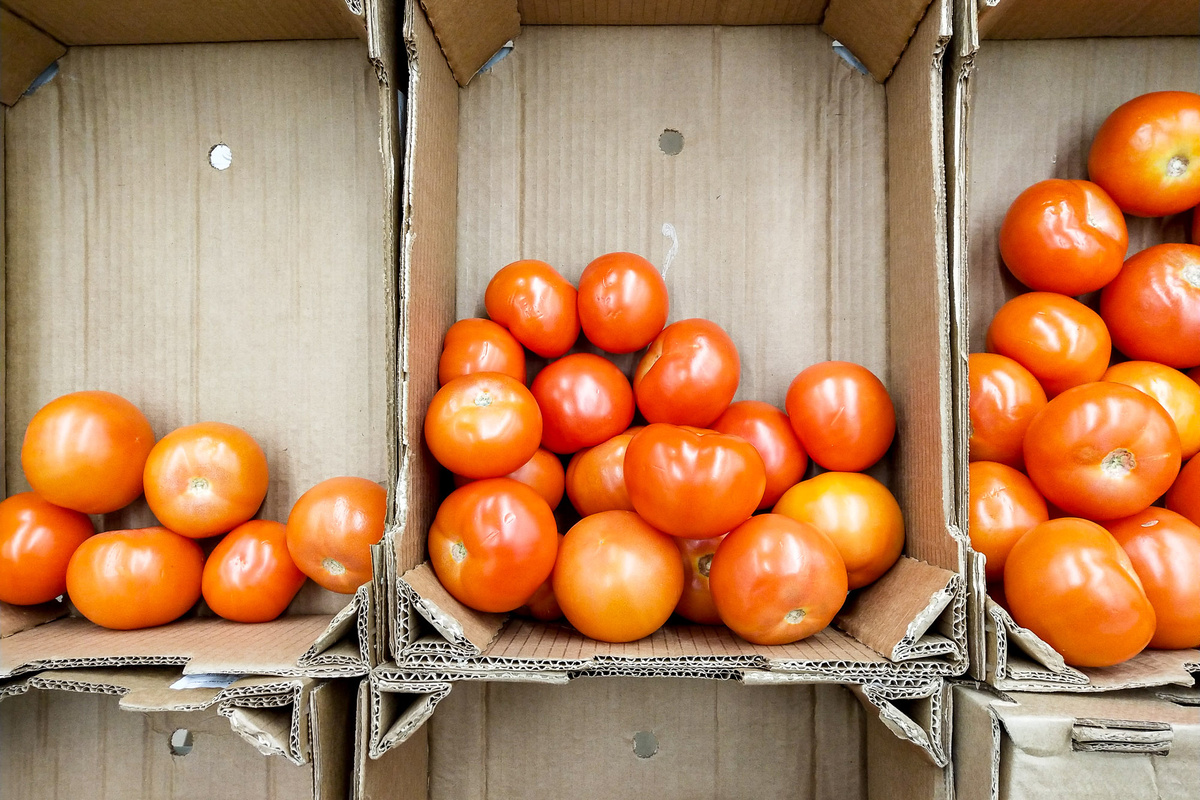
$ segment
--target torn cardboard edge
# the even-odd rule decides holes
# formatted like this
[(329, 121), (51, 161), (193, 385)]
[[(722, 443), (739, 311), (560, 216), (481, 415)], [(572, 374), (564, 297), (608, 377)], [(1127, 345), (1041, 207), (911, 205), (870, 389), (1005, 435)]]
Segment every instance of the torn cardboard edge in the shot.
[[(436, 707), (451, 691), (452, 683), (432, 680), (396, 680), (371, 675), (360, 682), (360, 711), (366, 711), (359, 726), (368, 730), (367, 755), (372, 760), (378, 759), (394, 747), (407, 741), (433, 714)], [(361, 698), (363, 691), (367, 695), (365, 707)]]
[(918, 747), (925, 758), (938, 768), (947, 768), (951, 757), (951, 685), (940, 678), (915, 687), (904, 687), (882, 684), (866, 684), (851, 686), (852, 690), (866, 709), (875, 712), (884, 726), (900, 739)]

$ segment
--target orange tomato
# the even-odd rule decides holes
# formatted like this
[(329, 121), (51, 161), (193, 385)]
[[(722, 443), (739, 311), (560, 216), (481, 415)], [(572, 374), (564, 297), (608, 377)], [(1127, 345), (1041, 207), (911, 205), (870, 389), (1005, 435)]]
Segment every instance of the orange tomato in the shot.
[(849, 472), (865, 470), (879, 460), (890, 446), (895, 434), (895, 413), (891, 398), (881, 381), (865, 367), (849, 362), (829, 361), (810, 366), (798, 374), (787, 390), (785, 406), (792, 427), (810, 458), (826, 469)]
[(740, 360), (736, 346), (726, 332), (713, 322), (703, 319), (687, 319), (669, 325), (655, 338), (637, 366), (632, 383), (638, 407), (649, 422), (661, 422), (702, 427), (710, 425), (728, 406), (736, 393), (740, 378)]
[(566, 471), (566, 492), (573, 506), (582, 517), (608, 510), (634, 510), (626, 485), (624, 475), (624, 459), (628, 443), (642, 427), (635, 426), (601, 444), (579, 451), (571, 458)]
[[(564, 493), (565, 483), (564, 469), (558, 456), (545, 449), (539, 449), (534, 453), (533, 457), (522, 466), (505, 476), (530, 486), (554, 509), (560, 504)], [(454, 480), (456, 488), (466, 485), (476, 479), (455, 475)]]
[(632, 421), (635, 411), (633, 392), (627, 378), (614, 364), (599, 356), (587, 353), (576, 353), (555, 361), (544, 368), (533, 381), (531, 391), (543, 415), (542, 446), (556, 453), (568, 454), (601, 443), (627, 429)]
[(1181, 372), (1156, 362), (1130, 361), (1114, 365), (1105, 372), (1103, 380), (1125, 384), (1141, 391), (1158, 401), (1172, 418), (1180, 438), (1182, 458), (1187, 459), (1200, 452), (1200, 386)]
[(555, 358), (564, 354), (573, 346), (580, 332), (576, 289), (549, 264), (536, 260), (521, 260), (508, 265), (494, 274), (485, 291), (485, 307), (490, 318), (508, 329), (521, 344), (543, 357)]
[(1049, 518), (1046, 502), (1026, 476), (1013, 468), (995, 462), (977, 461), (969, 465), (969, 537), (974, 550), (984, 555), (986, 560), (986, 577), (989, 582), (1002, 580), (1004, 565), (1013, 546), (1027, 532)]
[(669, 302), (666, 284), (657, 269), (646, 259), (632, 253), (616, 252), (603, 255), (589, 263), (581, 275), (578, 293), (578, 312), (583, 333), (593, 344), (610, 353), (630, 353), (645, 347), (662, 331), (668, 316)]
[(1167, 493), (1165, 503), (1167, 508), (1180, 514), (1200, 526), (1200, 458), (1193, 457), (1181, 470), (1178, 476)]
[(1109, 364), (1113, 344), (1104, 322), (1096, 312), (1074, 299), (1058, 294), (1042, 292), (1030, 292), (1016, 297), (1004, 304), (994, 317), (987, 331), (987, 350), (1014, 359), (1035, 376), (1049, 397), (1053, 397), (1074, 386), (1099, 380)]
[(277, 618), (289, 605), (307, 578), (296, 566), (287, 549), (286, 527), (277, 521), (251, 520), (236, 527), (218, 543), (205, 562), (201, 582), (202, 595), (211, 610), (222, 618), (244, 623), (266, 622)]
[(455, 378), (478, 372), (494, 372), (504, 374), (521, 383), (526, 382), (526, 360), (524, 348), (506, 328), (490, 320), (469, 318), (461, 320), (453, 324), (447, 332), (439, 362), (439, 386), (444, 385)]
[(969, 457), (971, 461), (993, 461), (1018, 469), (1023, 466), (1023, 445), (1025, 434), (1032, 419), (1048, 403), (1045, 392), (1034, 376), (1017, 362), (1005, 356), (988, 353), (976, 353), (969, 356)]
[(1146, 249), (1129, 258), (1118, 277), (1101, 292), (1100, 312), (1117, 348), (1129, 358), (1152, 361), (1183, 369), (1200, 365), (1200, 246), (1185, 244), (1161, 244)]
[(785, 413), (770, 404), (757, 401), (741, 401), (731, 404), (711, 427), (718, 432), (739, 436), (754, 446), (763, 461), (766, 473), (766, 487), (758, 509), (771, 507), (786, 490), (801, 480), (808, 464), (808, 458)]
[(435, 459), (453, 473), (476, 479), (502, 476), (512, 472), (527, 463), (538, 449), (542, 434), (542, 416), (534, 396), (524, 385), (510, 377), (497, 373), (474, 373), (450, 381), (436, 393), (427, 410), (424, 425), (425, 441)]
[(698, 624), (715, 625), (721, 624), (721, 619), (714, 604), (709, 584), (709, 577), (712, 559), (719, 545), (727, 534), (709, 539), (699, 540), (675, 538), (675, 543), (680, 552), (684, 570), (684, 588), (675, 610), (678, 615)]
[(94, 533), (94, 526), (85, 514), (55, 506), (31, 492), (21, 492), (0, 502), (0, 601), (16, 605), (32, 605), (48, 602), (65, 593), (67, 566), (74, 551)]
[(383, 536), (387, 511), (387, 492), (377, 484), (360, 477), (335, 477), (321, 482), (304, 493), (293, 506), (286, 525), (287, 548), (296, 567), (324, 589), (350, 595), (373, 577), (370, 546), (378, 543)]
[[(547, 622), (559, 620), (563, 617), (563, 612), (554, 594), (552, 581), (554, 576), (551, 574), (537, 589), (524, 605), (517, 609), (514, 613), (520, 615)], [(558, 534), (558, 547), (561, 548), (563, 534)]]
[(154, 444), (154, 435), (148, 420), (137, 407), (118, 395), (101, 391), (82, 391), (61, 396), (40, 409), (31, 420), (26, 430), (21, 452), (22, 467), (29, 484), (38, 495), (54, 505), (88, 514), (110, 513), (128, 505), (142, 494), (143, 467)]

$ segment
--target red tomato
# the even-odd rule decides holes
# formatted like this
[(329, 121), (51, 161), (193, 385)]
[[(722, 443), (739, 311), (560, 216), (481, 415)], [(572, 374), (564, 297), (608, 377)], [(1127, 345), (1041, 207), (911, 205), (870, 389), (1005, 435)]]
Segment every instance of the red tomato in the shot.
[(507, 375), (521, 383), (526, 382), (526, 360), (524, 348), (506, 328), (490, 320), (472, 318), (460, 320), (452, 325), (446, 335), (439, 363), (439, 386), (464, 375), (480, 372), (494, 372)]
[(1047, 403), (1045, 392), (1032, 374), (1018, 363), (1008, 357), (989, 353), (976, 353), (969, 356), (969, 457), (971, 461), (995, 461), (1018, 469), (1023, 466), (1023, 444), (1026, 431), (1033, 418)]
[(609, 353), (630, 353), (645, 347), (662, 331), (668, 316), (669, 302), (666, 284), (657, 269), (643, 257), (631, 253), (617, 252), (600, 256), (585, 268), (579, 281), (578, 310), (582, 331), (589, 341)]
[(866, 368), (849, 362), (829, 361), (810, 366), (797, 375), (787, 390), (785, 407), (792, 426), (809, 457), (826, 469), (849, 472), (865, 470), (879, 460), (890, 446), (895, 434), (895, 415), (893, 403), (883, 383)]
[(987, 331), (987, 351), (1012, 358), (1035, 376), (1049, 397), (1053, 397), (1074, 386), (1099, 380), (1109, 365), (1112, 343), (1104, 322), (1096, 312), (1074, 299), (1058, 294), (1042, 292), (1031, 292), (1016, 297), (1004, 304), (994, 317)]
[(1200, 452), (1200, 386), (1179, 371), (1155, 362), (1139, 361), (1130, 361), (1114, 365), (1105, 372), (1103, 380), (1125, 384), (1141, 391), (1158, 401), (1170, 415), (1180, 437), (1182, 458), (1187, 459)]
[(263, 502), (268, 488), (268, 464), (263, 450), (247, 432), (235, 426), (216, 422), (206, 422), (181, 427), (163, 437), (153, 448), (145, 465), (144, 480), (147, 503), (159, 522), (178, 534), (193, 538), (202, 538), (223, 534), (254, 516)]
[(85, 391), (64, 395), (50, 402), (35, 414), (26, 430), (21, 452), (22, 467), (32, 489), (51, 504), (89, 514), (111, 513), (127, 505), (142, 495), (143, 468), (154, 443), (154, 434), (148, 421), (138, 408), (120, 396), (103, 391)]
[(1102, 124), (1092, 143), (1088, 158), (1089, 177), (1103, 187), (1125, 212), (1143, 217), (1166, 216), (1182, 212), (1200, 203), (1200, 95), (1191, 92), (1161, 91), (1139, 96), (1118, 107)]
[[(514, 613), (547, 622), (559, 620), (564, 616), (553, 590), (553, 575), (551, 574), (537, 589), (524, 605), (517, 609)], [(563, 534), (558, 534), (558, 548), (561, 549)]]
[(1046, 502), (1026, 476), (1013, 468), (995, 462), (977, 461), (969, 465), (969, 534), (972, 548), (986, 557), (986, 577), (989, 582), (1003, 580), (1004, 565), (1012, 548), (1024, 534), (1049, 518)]
[(1088, 181), (1051, 179), (1038, 182), (1021, 193), (1009, 208), (1000, 230), (999, 247), (1005, 264), (1016, 278), (1031, 289), (1075, 296), (1098, 290), (1111, 281), (1121, 269), (1128, 246), (1128, 234), (1122, 211), (1099, 186)]
[(543, 419), (534, 396), (524, 385), (510, 377), (496, 373), (477, 373), (453, 379), (438, 391), (430, 403), (424, 422), (425, 441), (436, 460), (452, 472), (470, 478), (498, 477), (513, 472), (528, 462), (537, 450), (542, 436)]
[(175, 620), (188, 611), (200, 598), (204, 556), (197, 542), (160, 527), (112, 531), (95, 535), (83, 542), (71, 557), (66, 574), (67, 593), (78, 611), (95, 624), (111, 629), (126, 630), (158, 626)]
[(1149, 396), (1123, 384), (1100, 382), (1076, 387), (1055, 398), (1032, 420), (1025, 441), (1024, 452), (1028, 475), (1045, 499), (1069, 513), (1097, 521), (1128, 516), (1142, 510), (1167, 491), (1179, 472), (1181, 462), (1179, 437), (1167, 412)]
[(728, 406), (736, 393), (740, 378), (740, 361), (736, 347), (728, 334), (713, 322), (702, 319), (688, 319), (670, 324), (654, 340), (640, 361), (634, 374), (633, 387), (638, 407), (649, 422), (662, 422), (703, 427), (711, 424)]
[(626, 511), (607, 511), (586, 517), (570, 529), (563, 540), (553, 577), (554, 592), (568, 621), (585, 636), (608, 642), (630, 642), (650, 635), (667, 621), (678, 602), (683, 590), (684, 575), (679, 553), (671, 539), (648, 524), (635, 513)]
[(509, 329), (519, 342), (537, 354), (547, 358), (555, 358), (564, 354), (573, 346), (580, 332), (576, 289), (549, 264), (535, 260), (521, 260), (508, 265), (495, 274), (486, 288), (484, 301), (489, 318)]
[(387, 493), (380, 485), (360, 477), (335, 477), (321, 482), (304, 493), (293, 506), (287, 522), (287, 548), (294, 562), (301, 571), (324, 589), (349, 595), (371, 579), (373, 570), (370, 550), (383, 536), (387, 511)]
[(85, 514), (55, 506), (31, 492), (21, 492), (0, 502), (0, 601), (16, 605), (32, 605), (48, 602), (65, 593), (67, 566), (74, 551), (94, 533), (93, 525)]
[(627, 446), (624, 463), (624, 475), (630, 499), (635, 509), (647, 522), (663, 532), (683, 538), (707, 539), (727, 532), (745, 520), (756, 510), (763, 494), (766, 480), (763, 462), (754, 447), (740, 437), (658, 423), (649, 425), (635, 435)]
[(739, 436), (754, 446), (762, 459), (766, 470), (766, 488), (758, 509), (769, 508), (792, 486), (801, 480), (808, 464), (808, 458), (793, 429), (786, 414), (770, 404), (757, 401), (741, 401), (731, 404), (711, 427), (718, 432)]
[(1010, 551), (1004, 571), (1005, 596), (1014, 619), (1057, 650), (1068, 664), (1079, 667), (1104, 667), (1123, 662), (1145, 649), (1155, 631), (1155, 614), (1128, 556), (1104, 528), (1090, 521), (1074, 518), (1065, 518), (1044, 522), (1022, 537)]
[[(558, 507), (564, 494), (565, 478), (563, 466), (557, 455), (545, 449), (539, 449), (527, 463), (503, 477), (511, 478), (531, 487), (554, 509)], [(454, 475), (455, 487), (460, 487), (475, 480), (458, 475)]]
[(556, 521), (550, 507), (532, 488), (511, 479), (497, 478), (473, 482), (451, 493), (441, 505), (429, 532), (428, 547), (430, 561), (441, 583), (462, 604), (483, 612), (509, 612), (525, 604), (554, 569), (558, 545)]
[(1165, 503), (1167, 508), (1184, 516), (1194, 523), (1200, 525), (1200, 458), (1193, 457), (1182, 469), (1167, 494)]
[(202, 594), (209, 608), (223, 618), (245, 623), (265, 622), (277, 618), (289, 605), (305, 581), (305, 575), (297, 568), (287, 548), (287, 528), (275, 521), (251, 520), (235, 528), (217, 544), (205, 563), (202, 576)]
[(542, 446), (554, 452), (566, 454), (599, 444), (627, 429), (632, 421), (635, 411), (633, 392), (625, 375), (612, 363), (595, 354), (577, 353), (565, 357), (546, 366), (533, 381), (531, 391), (541, 410), (543, 423)]
[(698, 624), (715, 625), (722, 624), (713, 601), (709, 585), (709, 577), (712, 559), (718, 547), (726, 536), (722, 536), (701, 540), (675, 538), (674, 541), (680, 552), (684, 570), (684, 590), (674, 611), (679, 615)]
[(1184, 244), (1160, 244), (1142, 251), (1129, 258), (1118, 277), (1102, 291), (1100, 302), (1100, 312), (1112, 335), (1114, 344), (1122, 353), (1133, 359), (1155, 361), (1176, 368), (1187, 368), (1200, 365), (1200, 246)]
[(712, 596), (720, 617), (729, 628), (751, 643), (763, 645), (785, 644), (801, 640), (826, 628), (844, 603), (847, 592), (846, 572), (837, 548), (813, 526), (776, 514), (764, 514), (752, 518), (728, 534), (713, 557), (709, 575)]
[(630, 500), (624, 477), (624, 458), (628, 443), (642, 427), (635, 426), (603, 443), (576, 453), (569, 462), (566, 473), (566, 492), (576, 510), (582, 517), (608, 510), (634, 510)]

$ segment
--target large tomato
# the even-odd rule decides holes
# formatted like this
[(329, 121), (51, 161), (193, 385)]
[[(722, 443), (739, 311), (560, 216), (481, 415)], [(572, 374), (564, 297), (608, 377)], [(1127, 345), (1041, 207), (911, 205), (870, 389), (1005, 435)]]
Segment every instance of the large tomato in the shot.
[(1200, 245), (1178, 244), (1161, 244), (1146, 249), (1129, 258), (1121, 272), (1101, 293), (1100, 312), (1117, 348), (1129, 358), (1154, 361), (1178, 368), (1200, 366)]
[(1004, 570), (1004, 594), (1015, 621), (1055, 648), (1069, 665), (1081, 667), (1104, 667), (1123, 662), (1145, 649), (1155, 632), (1155, 613), (1128, 556), (1106, 530), (1094, 522), (1075, 518), (1063, 518), (1042, 523), (1021, 538), (1010, 551)]
[(879, 460), (891, 445), (896, 427), (894, 406), (886, 388), (876, 376), (863, 366), (848, 362), (830, 361), (812, 365), (798, 374), (787, 390), (785, 407), (792, 426), (808, 455), (825, 469), (850, 472), (864, 470)]
[(317, 584), (331, 591), (350, 594), (373, 577), (370, 546), (380, 541), (384, 532), (387, 509), (387, 493), (380, 485), (360, 477), (336, 477), (321, 482), (304, 493), (293, 506), (287, 522), (287, 549), (297, 567)]
[(181, 427), (163, 437), (155, 446), (146, 462), (144, 476), (146, 500), (158, 521), (176, 533), (193, 538), (203, 538), (225, 533), (254, 516), (262, 503), (268, 490), (268, 467), (265, 454), (256, 441), (243, 429), (225, 423), (207, 422)]
[(1128, 246), (1128, 231), (1120, 209), (1100, 186), (1088, 181), (1051, 179), (1039, 182), (1023, 191), (1010, 206), (1000, 229), (999, 246), (1004, 263), (1016, 278), (1031, 289), (1075, 296), (1098, 290), (1112, 280), (1121, 269)]
[[(564, 615), (553, 590), (553, 574), (551, 574), (535, 591), (523, 605), (515, 610), (516, 614), (547, 622), (561, 619)], [(561, 548), (563, 534), (558, 534), (558, 547)]]
[(537, 354), (547, 358), (555, 358), (564, 354), (573, 346), (580, 332), (576, 289), (549, 264), (536, 260), (521, 260), (508, 265), (494, 275), (486, 288), (484, 302), (489, 318), (509, 329), (519, 342)]
[(608, 510), (634, 510), (626, 485), (624, 475), (624, 457), (629, 442), (642, 427), (635, 426), (594, 447), (579, 451), (571, 458), (566, 471), (566, 492), (574, 508), (582, 517)]
[(837, 548), (813, 526), (776, 514), (764, 514), (752, 518), (728, 534), (719, 546), (710, 566), (709, 581), (713, 599), (722, 621), (739, 636), (755, 644), (774, 645), (795, 642), (823, 630), (832, 620), (845, 602), (847, 591), (846, 572)]
[(17, 605), (34, 605), (52, 600), (65, 593), (67, 566), (74, 551), (94, 533), (94, 526), (85, 514), (55, 506), (30, 491), (13, 495), (0, 502), (0, 601)]
[(474, 609), (486, 612), (509, 612), (525, 604), (554, 569), (558, 544), (556, 520), (548, 504), (530, 487), (509, 478), (497, 478), (473, 482), (452, 492), (440, 506), (428, 536), (429, 559), (441, 583), (457, 600)]
[(21, 452), (22, 469), (33, 490), (50, 503), (87, 514), (109, 513), (126, 506), (142, 494), (143, 469), (154, 442), (154, 435), (148, 420), (137, 407), (118, 395), (101, 391), (82, 391), (61, 396), (40, 409), (31, 420), (26, 430)]
[(495, 372), (507, 375), (522, 383), (526, 382), (526, 360), (524, 348), (506, 328), (490, 320), (470, 318), (461, 320), (453, 324), (447, 332), (439, 362), (439, 387), (458, 377), (478, 372)]
[[(504, 476), (516, 480), (533, 488), (553, 509), (557, 508), (563, 497), (565, 486), (565, 478), (563, 466), (558, 456), (545, 449), (538, 449), (532, 458), (522, 466)], [(458, 475), (454, 475), (455, 487), (460, 487), (475, 480)]]
[(740, 360), (736, 346), (726, 332), (713, 322), (703, 319), (687, 319), (668, 325), (653, 341), (636, 368), (633, 385), (638, 407), (649, 422), (663, 422), (683, 425), (708, 426), (727, 408), (736, 393), (740, 378)]
[(296, 566), (287, 549), (286, 527), (277, 521), (251, 520), (235, 528), (217, 544), (205, 563), (202, 578), (202, 594), (209, 608), (223, 618), (245, 623), (267, 622), (276, 618), (287, 608), (307, 578)]
[(1119, 383), (1099, 382), (1072, 388), (1053, 400), (1033, 420), (1025, 437), (1024, 454), (1028, 475), (1044, 498), (1068, 513), (1096, 521), (1128, 516), (1144, 509), (1165, 493), (1180, 472), (1180, 440), (1169, 415), (1155, 400), (1140, 391)]
[(976, 353), (969, 356), (969, 460), (974, 461), (993, 461), (1020, 469), (1023, 465), (1023, 444), (1026, 431), (1033, 418), (1047, 403), (1045, 392), (1034, 376), (1017, 362), (1005, 356), (988, 353)]
[(714, 603), (709, 585), (709, 577), (712, 559), (718, 547), (726, 535), (722, 536), (701, 540), (675, 538), (675, 542), (680, 552), (684, 569), (684, 589), (675, 610), (677, 614), (695, 623), (713, 625), (722, 624)]
[(1103, 380), (1125, 384), (1142, 391), (1160, 403), (1171, 417), (1180, 438), (1182, 458), (1187, 459), (1200, 452), (1200, 386), (1181, 372), (1156, 362), (1140, 361), (1130, 361), (1114, 365), (1105, 372)]
[(759, 505), (766, 483), (764, 463), (753, 446), (739, 437), (698, 429), (655, 423), (636, 433), (627, 446), (624, 462), (624, 475), (629, 497), (636, 511), (649, 523), (663, 532), (683, 538), (706, 539), (728, 532), (749, 517)]
[(851, 590), (867, 585), (888, 571), (901, 555), (905, 538), (904, 522), (899, 505), (889, 490), (881, 483), (868, 475), (857, 473), (827, 472), (798, 484), (787, 491), (775, 506), (773, 512), (814, 526), (836, 546), (842, 558)]
[(662, 331), (668, 316), (669, 304), (667, 288), (661, 275), (648, 260), (632, 253), (617, 252), (604, 255), (592, 261), (584, 270), (579, 281), (578, 308), (581, 327), (587, 339), (605, 351), (613, 353), (630, 353), (645, 347)]
[(1093, 140), (1088, 158), (1089, 177), (1104, 188), (1122, 210), (1136, 216), (1165, 216), (1182, 212), (1200, 203), (1200, 94), (1178, 91), (1161, 91), (1141, 95), (1118, 107), (1103, 123)]
[(204, 554), (196, 542), (160, 526), (141, 529), (113, 531), (92, 536), (80, 545), (70, 559), (66, 577), (67, 593), (78, 611), (95, 624), (112, 629), (126, 630), (157, 626), (173, 621), (189, 610), (200, 599)]
[(684, 575), (679, 552), (671, 539), (651, 526), (635, 513), (626, 511), (607, 511), (586, 517), (571, 528), (563, 540), (553, 575), (553, 590), (568, 621), (585, 636), (608, 642), (630, 642), (647, 636), (665, 624), (676, 606), (683, 591)]
[(1043, 292), (1031, 292), (1020, 295), (1005, 303), (993, 318), (987, 332), (987, 351), (1012, 358), (1035, 376), (1050, 398), (1074, 386), (1099, 380), (1108, 366), (1111, 357), (1112, 341), (1104, 322), (1096, 312), (1076, 300), (1059, 294)]
[(595, 354), (578, 353), (569, 355), (546, 366), (532, 382), (531, 391), (541, 411), (543, 423), (542, 446), (554, 452), (565, 454), (599, 444), (627, 429), (632, 421), (635, 411), (633, 392), (625, 375), (611, 362)]
[(526, 464), (538, 449), (543, 429), (542, 415), (532, 394), (523, 384), (508, 376), (497, 373), (475, 373), (451, 380), (436, 393), (427, 410), (424, 425), (425, 441), (436, 460), (452, 472), (470, 478), (486, 478), (506, 475)]
[(766, 472), (766, 487), (758, 509), (771, 507), (786, 490), (801, 480), (808, 464), (808, 458), (785, 413), (768, 403), (757, 401), (741, 401), (731, 404), (712, 425), (714, 431), (739, 436), (753, 445), (762, 458)]
[(1167, 508), (1181, 514), (1196, 524), (1200, 525), (1200, 458), (1193, 457), (1182, 469), (1167, 494), (1165, 503)]
[(1025, 474), (1003, 464), (986, 461), (971, 462), (969, 469), (969, 535), (972, 547), (986, 558), (986, 577), (989, 582), (1002, 581), (1004, 565), (1013, 546), (1026, 533), (1049, 518), (1046, 502)]

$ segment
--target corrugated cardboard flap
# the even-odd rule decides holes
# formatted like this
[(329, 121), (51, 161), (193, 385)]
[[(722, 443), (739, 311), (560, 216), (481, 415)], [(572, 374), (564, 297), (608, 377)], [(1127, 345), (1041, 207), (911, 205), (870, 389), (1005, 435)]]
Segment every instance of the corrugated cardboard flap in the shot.
[(466, 657), (477, 656), (485, 651), (496, 638), (504, 624), (505, 616), (501, 614), (489, 614), (473, 610), (458, 602), (439, 582), (431, 566), (426, 562), (403, 575), (397, 584), (401, 602), (407, 602), (445, 638), (445, 652)]
[(940, 678), (909, 686), (872, 683), (851, 687), (868, 710), (875, 710), (883, 724), (898, 737), (919, 747), (924, 755), (938, 767), (946, 767), (950, 759), (949, 718), (950, 685)]
[(62, 617), (68, 614), (69, 610), (64, 602), (53, 601), (45, 604), (33, 606), (16, 606), (0, 602), (0, 639), (38, 626)]
[(516, 38), (520, 32), (521, 19), (518, 13), (516, 0), (421, 0), (421, 4), (449, 65), (459, 85), (466, 86), (479, 69), (510, 40)]
[(1200, 10), (1194, 2), (1129, 2), (1125, 0), (1057, 0), (1049, 4), (1042, 0), (985, 0), (979, 4), (978, 25), (982, 38), (1003, 39), (1046, 39), (1092, 37), (1170, 36), (1197, 35), (1200, 31)]
[(0, 102), (11, 107), (42, 72), (67, 51), (63, 44), (4, 8), (0, 8)]
[(450, 693), (452, 686), (449, 682), (417, 680), (395, 680), (373, 673), (363, 683), (369, 692), (369, 732), (368, 757), (374, 760), (379, 758), (394, 747), (408, 740), (432, 715), (438, 703)]
[(930, 4), (930, 0), (830, 0), (821, 29), (846, 46), (867, 68), (875, 79), (882, 83), (889, 77)]

